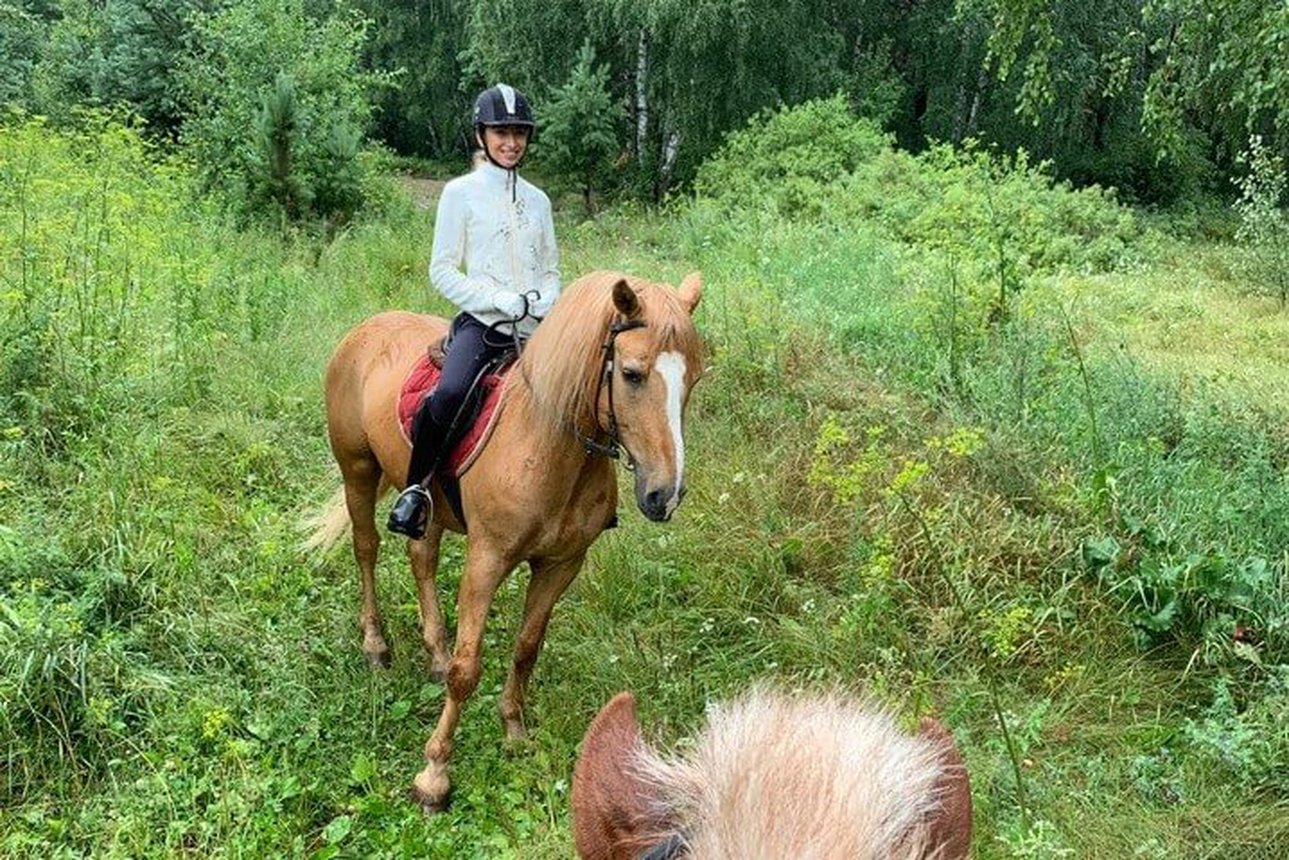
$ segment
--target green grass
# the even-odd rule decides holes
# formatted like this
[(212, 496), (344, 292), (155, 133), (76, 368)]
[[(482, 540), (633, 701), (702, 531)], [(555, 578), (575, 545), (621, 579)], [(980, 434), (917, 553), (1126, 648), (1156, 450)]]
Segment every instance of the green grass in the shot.
[[(988, 323), (990, 289), (959, 256), (894, 238), (877, 219), (841, 225), (679, 208), (659, 213), (616, 208), (590, 223), (559, 213), (565, 276), (614, 267), (673, 282), (701, 267), (708, 285), (699, 314), (712, 365), (689, 411), (689, 495), (675, 522), (659, 528), (626, 506), (557, 610), (530, 692), (531, 740), (504, 751), (496, 706), (522, 603), (522, 571), (502, 587), (487, 626), (484, 679), (459, 728), (451, 811), (427, 821), (405, 795), (443, 694), (425, 675), (411, 579), (400, 543), (386, 540), (377, 580), (395, 660), (384, 674), (368, 670), (357, 645), (357, 573), (346, 545), (321, 558), (298, 555), (295, 522), (335, 487), (321, 410), (321, 371), (334, 342), (364, 316), (391, 307), (446, 311), (424, 283), (432, 214), (395, 203), (326, 244), (239, 232), (188, 200), (183, 166), (154, 171), (127, 135), (64, 138), (29, 127), (0, 129), (0, 379), (0, 853), (7, 857), (274, 856), (571, 857), (567, 790), (581, 732), (612, 692), (635, 690), (648, 731), (668, 744), (698, 725), (705, 703), (765, 678), (867, 687), (909, 720), (935, 710), (953, 727), (972, 773), (977, 857), (1279, 858), (1289, 840), (1289, 678), (1285, 630), (1286, 452), (1282, 413), (1260, 400), (1279, 387), (1275, 336), (1286, 317), (1241, 294), (1217, 245), (1148, 247), (1106, 273), (1033, 273), (1004, 323)], [(464, 544), (448, 541), (439, 592), (454, 593)], [(1232, 641), (1237, 622), (1258, 629), (1257, 648)], [(998, 722), (1002, 716), (1018, 753), (1013, 763)], [(1266, 371), (1238, 377), (1256, 359)]]

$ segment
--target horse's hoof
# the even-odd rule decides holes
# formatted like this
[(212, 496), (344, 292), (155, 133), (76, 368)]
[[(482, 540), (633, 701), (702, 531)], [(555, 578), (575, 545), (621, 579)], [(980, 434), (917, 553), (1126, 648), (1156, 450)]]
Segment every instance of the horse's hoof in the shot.
[(528, 732), (521, 720), (504, 720), (504, 724), (505, 736), (504, 741), (508, 749), (514, 750), (523, 746), (528, 738)]
[(412, 801), (420, 806), (423, 815), (427, 818), (437, 815), (444, 812), (448, 809), (450, 798), (446, 796), (438, 800), (433, 800), (422, 796), (418, 789), (413, 786), (409, 791), (409, 796)]
[(442, 769), (436, 769), (434, 765), (429, 765), (416, 776), (409, 791), (412, 800), (418, 804), (426, 816), (434, 815), (446, 810), (450, 804), (451, 784)]
[(448, 671), (446, 663), (439, 664), (431, 658), (428, 662), (428, 667), (427, 672), (431, 681), (441, 686), (446, 684)]
[(391, 656), (390, 649), (387, 647), (381, 650), (364, 651), (369, 666), (375, 669), (384, 670), (389, 669), (391, 664)]

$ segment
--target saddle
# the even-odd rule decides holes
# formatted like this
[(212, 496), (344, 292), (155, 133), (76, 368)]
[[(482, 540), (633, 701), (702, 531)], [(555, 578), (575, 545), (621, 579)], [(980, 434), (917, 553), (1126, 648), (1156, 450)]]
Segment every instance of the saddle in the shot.
[[(466, 403), (475, 405), (475, 414), (462, 416), (464, 429), (458, 431), (458, 441), (446, 455), (442, 475), (459, 478), (467, 472), (487, 444), (500, 413), (499, 404), (514, 361), (510, 361), (496, 371), (485, 375), (478, 381), (476, 390), (467, 396)], [(398, 415), (400, 430), (410, 448), (413, 421), (425, 398), (432, 392), (440, 377), (444, 352), (444, 340), (439, 340), (432, 344), (412, 368), (402, 384), (398, 398)]]

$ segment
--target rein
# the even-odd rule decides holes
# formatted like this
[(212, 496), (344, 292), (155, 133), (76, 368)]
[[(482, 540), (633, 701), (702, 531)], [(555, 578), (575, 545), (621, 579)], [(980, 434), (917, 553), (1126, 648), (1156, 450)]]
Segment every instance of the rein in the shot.
[[(602, 367), (597, 384), (596, 394), (593, 402), (597, 411), (597, 420), (596, 429), (603, 429), (608, 435), (607, 443), (598, 442), (575, 427), (574, 432), (588, 454), (596, 454), (611, 459), (620, 459), (620, 451), (623, 446), (619, 437), (613, 394), (614, 387), (611, 379), (615, 361), (615, 341), (617, 336), (624, 332), (644, 327), (645, 323), (641, 319), (617, 320), (610, 325), (608, 334), (602, 347), (603, 357)], [(605, 429), (598, 426), (598, 403), (606, 378), (609, 378), (608, 394), (609, 404), (609, 427)], [(628, 463), (628, 469), (633, 468)]]

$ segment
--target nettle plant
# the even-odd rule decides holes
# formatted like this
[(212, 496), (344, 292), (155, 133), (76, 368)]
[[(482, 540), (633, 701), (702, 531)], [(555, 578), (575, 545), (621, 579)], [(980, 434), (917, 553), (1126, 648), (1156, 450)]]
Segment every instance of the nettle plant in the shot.
[(1234, 180), (1241, 196), (1233, 205), (1242, 222), (1236, 235), (1252, 252), (1250, 271), (1251, 288), (1258, 292), (1268, 293), (1278, 298), (1283, 306), (1289, 304), (1289, 216), (1281, 203), (1285, 196), (1286, 180), (1284, 159), (1265, 143), (1260, 135), (1252, 135), (1247, 149), (1237, 159), (1248, 169), (1245, 175)]

